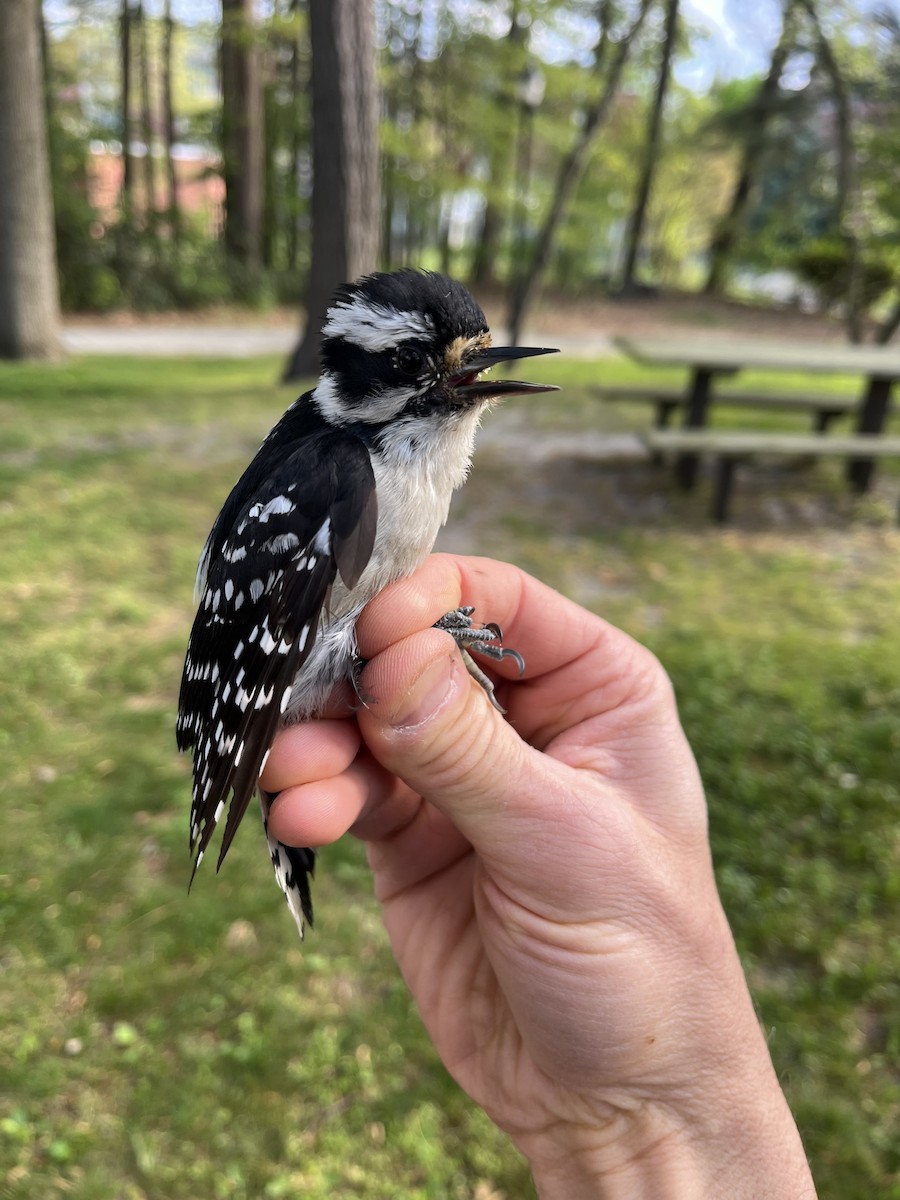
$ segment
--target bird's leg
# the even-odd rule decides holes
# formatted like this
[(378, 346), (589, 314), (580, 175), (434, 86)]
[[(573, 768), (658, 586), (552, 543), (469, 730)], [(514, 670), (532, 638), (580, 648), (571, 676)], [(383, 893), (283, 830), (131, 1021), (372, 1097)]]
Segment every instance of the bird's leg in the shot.
[(493, 622), (481, 627), (474, 626), (472, 620), (473, 606), (463, 606), (446, 614), (436, 622), (434, 627), (449, 633), (459, 648), (468, 672), (485, 691), (492, 705), (501, 713), (505, 711), (496, 699), (493, 682), (473, 659), (470, 652), (498, 661), (511, 657), (516, 663), (521, 677), (525, 669), (524, 658), (516, 651), (502, 646), (502, 631), (499, 625)]

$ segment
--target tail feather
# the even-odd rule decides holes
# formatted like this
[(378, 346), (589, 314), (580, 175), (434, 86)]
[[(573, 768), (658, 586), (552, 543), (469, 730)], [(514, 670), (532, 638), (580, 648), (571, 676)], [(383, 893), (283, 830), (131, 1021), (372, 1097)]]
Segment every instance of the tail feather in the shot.
[(302, 940), (305, 926), (313, 927), (313, 911), (310, 887), (310, 881), (314, 874), (316, 853), (313, 849), (290, 847), (276, 840), (268, 829), (266, 798), (261, 793), (260, 798), (265, 830), (271, 859), (277, 882), (283, 893)]

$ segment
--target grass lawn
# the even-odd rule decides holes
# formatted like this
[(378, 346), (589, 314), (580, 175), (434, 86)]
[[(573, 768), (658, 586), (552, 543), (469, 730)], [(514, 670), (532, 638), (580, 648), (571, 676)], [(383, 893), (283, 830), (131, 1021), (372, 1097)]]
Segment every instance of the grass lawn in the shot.
[[(516, 1199), (532, 1195), (526, 1167), (440, 1068), (391, 962), (359, 846), (343, 843), (324, 852), (316, 891), (318, 926), (301, 948), (273, 881), (261, 833), (249, 820), (219, 877), (204, 870), (187, 898), (188, 764), (174, 753), (173, 720), (198, 548), (229, 486), (292, 393), (275, 385), (275, 361), (95, 360), (54, 367), (0, 365), (0, 524), (4, 557), (0, 594), (0, 812), (0, 964), (5, 1018), (0, 1026), (0, 1195), (10, 1200), (75, 1196), (89, 1200), (303, 1197)], [(847, 497), (836, 464), (754, 474), (735, 497), (736, 526), (722, 531), (706, 523), (707, 494), (677, 496), (666, 473), (647, 464), (528, 457), (549, 433), (623, 429), (649, 419), (646, 410), (598, 406), (580, 389), (593, 379), (635, 378), (633, 369), (612, 360), (598, 364), (546, 362), (535, 367), (567, 386), (565, 397), (535, 397), (499, 412), (442, 544), (510, 558), (626, 628), (656, 650), (673, 677), (709, 793), (717, 873), (777, 1066), (805, 1138), (823, 1200), (900, 1199), (900, 724), (900, 537), (890, 525), (897, 474), (870, 500)]]

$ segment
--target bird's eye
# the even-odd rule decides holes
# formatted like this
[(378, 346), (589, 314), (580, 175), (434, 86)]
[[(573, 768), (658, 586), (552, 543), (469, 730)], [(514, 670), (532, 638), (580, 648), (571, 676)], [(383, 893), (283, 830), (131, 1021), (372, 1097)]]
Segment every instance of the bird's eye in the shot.
[(403, 373), (410, 376), (415, 376), (419, 374), (425, 364), (425, 356), (422, 351), (415, 347), (407, 345), (399, 348), (396, 355), (396, 364)]

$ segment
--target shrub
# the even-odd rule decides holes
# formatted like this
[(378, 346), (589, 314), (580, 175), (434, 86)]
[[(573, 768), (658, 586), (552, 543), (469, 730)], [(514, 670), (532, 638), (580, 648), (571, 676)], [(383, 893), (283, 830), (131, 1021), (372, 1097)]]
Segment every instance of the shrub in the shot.
[[(850, 255), (846, 242), (836, 236), (812, 241), (795, 255), (794, 269), (817, 293), (822, 306), (827, 309), (835, 307), (846, 300), (849, 284)], [(881, 299), (897, 280), (896, 268), (889, 255), (868, 251), (862, 255), (860, 307), (867, 310)]]

